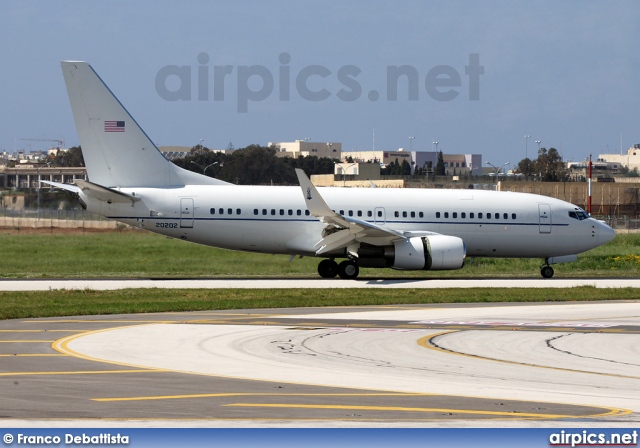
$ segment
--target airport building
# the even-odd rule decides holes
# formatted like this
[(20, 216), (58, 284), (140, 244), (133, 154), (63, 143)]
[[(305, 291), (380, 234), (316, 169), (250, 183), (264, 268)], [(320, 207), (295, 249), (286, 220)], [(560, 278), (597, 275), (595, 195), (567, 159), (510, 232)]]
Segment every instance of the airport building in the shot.
[(267, 146), (276, 148), (276, 155), (279, 157), (291, 157), (296, 158), (300, 156), (315, 156), (320, 158), (341, 159), (342, 149), (342, 143), (328, 142), (312, 142), (305, 139), (303, 140), (297, 140), (293, 142), (269, 142)]
[[(86, 167), (51, 167), (39, 165), (27, 164), (22, 164), (12, 168), (5, 168), (0, 171), (0, 188), (25, 189), (36, 189), (41, 188), (40, 180), (69, 184), (73, 184), (76, 179), (86, 180)], [(52, 188), (43, 184), (42, 187)]]
[(627, 152), (627, 154), (600, 154), (598, 157), (598, 161), (614, 163), (618, 163), (623, 166), (631, 170), (637, 169), (640, 170), (640, 144), (634, 144)]
[[(345, 160), (350, 156), (354, 162), (360, 162), (379, 163), (384, 166), (397, 161), (400, 165), (404, 160), (412, 166), (412, 173), (417, 168), (427, 168), (430, 162), (432, 172), (437, 164), (438, 152), (430, 151), (404, 151), (404, 149), (400, 149), (396, 151), (384, 151), (380, 150), (372, 151), (347, 151), (343, 152), (343, 159)], [(478, 154), (449, 154), (443, 153), (443, 159), (447, 175), (463, 175), (470, 174), (474, 176), (479, 176), (483, 175), (482, 164), (482, 155)]]

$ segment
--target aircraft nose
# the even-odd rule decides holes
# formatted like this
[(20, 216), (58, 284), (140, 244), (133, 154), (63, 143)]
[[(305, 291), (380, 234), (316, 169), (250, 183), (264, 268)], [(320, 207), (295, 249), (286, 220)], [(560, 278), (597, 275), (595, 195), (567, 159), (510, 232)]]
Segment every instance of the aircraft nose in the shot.
[(600, 245), (607, 243), (615, 238), (616, 234), (615, 230), (614, 230), (603, 221), (599, 221), (598, 237)]

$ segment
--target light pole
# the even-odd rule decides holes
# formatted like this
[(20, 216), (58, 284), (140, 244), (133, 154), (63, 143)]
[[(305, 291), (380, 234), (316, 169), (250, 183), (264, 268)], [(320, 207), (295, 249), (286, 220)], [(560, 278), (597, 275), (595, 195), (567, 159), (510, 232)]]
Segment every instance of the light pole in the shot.
[(499, 168), (487, 161), (486, 164), (490, 166), (495, 169), (495, 174), (494, 172), (496, 179), (496, 184), (498, 179), (498, 174), (504, 167), (509, 165), (510, 163), (511, 162), (507, 162), (502, 165)]
[(204, 139), (200, 139), (199, 144), (199, 148), (200, 146), (199, 151), (201, 155), (203, 152), (203, 143)]
[(206, 166), (203, 171), (203, 175), (205, 175), (206, 171), (206, 169), (207, 169), (212, 166), (218, 164), (219, 162), (215, 161), (217, 162), (214, 162)]
[(307, 144), (310, 139), (311, 138), (305, 138), (303, 139), (304, 143), (304, 150), (306, 153), (307, 149), (308, 151)]
[(527, 149), (528, 139), (532, 136), (528, 135), (524, 135), (525, 141), (525, 159), (529, 158), (528, 157), (528, 147)]
[(414, 136), (409, 136), (408, 139), (409, 137), (410, 147), (410, 151), (412, 151), (412, 143), (415, 138)]
[(535, 143), (537, 143), (538, 147), (538, 155), (540, 155), (540, 148), (541, 140), (536, 140)]
[(346, 172), (348, 169), (349, 168), (358, 164), (359, 163), (353, 163), (344, 168), (343, 169), (343, 187), (347, 186), (346, 185)]
[(435, 145), (435, 150), (436, 154), (438, 152), (437, 147), (439, 142), (437, 141), (433, 141), (432, 144)]

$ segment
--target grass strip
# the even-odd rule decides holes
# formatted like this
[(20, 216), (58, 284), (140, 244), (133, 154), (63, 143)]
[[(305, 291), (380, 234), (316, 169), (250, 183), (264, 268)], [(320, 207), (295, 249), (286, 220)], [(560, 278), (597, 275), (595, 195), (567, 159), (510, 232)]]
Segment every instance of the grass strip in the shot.
[(97, 315), (239, 309), (255, 309), (307, 307), (383, 305), (446, 303), (536, 302), (616, 300), (640, 299), (640, 291), (634, 288), (600, 289), (588, 286), (563, 289), (511, 289), (503, 288), (429, 289), (314, 289), (308, 290), (286, 289), (183, 289), (177, 290), (155, 289), (128, 289), (113, 291), (75, 290), (62, 290), (19, 292), (0, 292), (0, 319), (9, 319), (89, 315)]

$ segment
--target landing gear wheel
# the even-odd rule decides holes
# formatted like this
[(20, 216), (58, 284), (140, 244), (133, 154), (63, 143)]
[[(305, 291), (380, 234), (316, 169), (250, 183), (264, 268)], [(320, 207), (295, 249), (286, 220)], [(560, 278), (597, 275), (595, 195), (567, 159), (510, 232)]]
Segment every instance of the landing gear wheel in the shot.
[(338, 265), (338, 275), (343, 279), (356, 279), (359, 273), (359, 268), (356, 262), (349, 260), (345, 260)]
[(554, 271), (552, 267), (547, 265), (548, 266), (543, 266), (541, 269), (541, 274), (543, 278), (552, 278), (554, 274)]
[(338, 274), (339, 270), (338, 265), (334, 260), (329, 259), (325, 259), (320, 262), (318, 266), (318, 271), (319, 275), (323, 278), (335, 278)]

